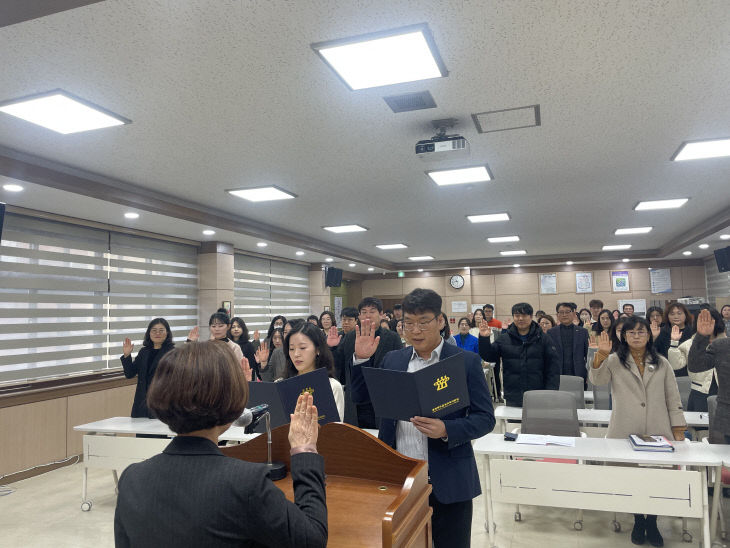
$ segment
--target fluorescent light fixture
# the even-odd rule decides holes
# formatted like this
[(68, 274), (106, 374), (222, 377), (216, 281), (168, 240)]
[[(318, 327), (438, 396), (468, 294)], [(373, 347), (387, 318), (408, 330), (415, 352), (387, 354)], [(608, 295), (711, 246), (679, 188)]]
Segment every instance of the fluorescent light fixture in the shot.
[(572, 265), (575, 263), (572, 261), (566, 261), (566, 265)]
[(259, 202), (279, 200), (292, 199), (296, 197), (296, 195), (281, 189), (275, 186), (264, 186), (259, 187), (240, 189), (230, 189), (225, 191), (237, 197), (245, 199), (252, 202)]
[(328, 257), (324, 260), (327, 262), (333, 262), (334, 259), (330, 257)]
[(376, 270), (372, 267), (368, 267), (368, 271), (373, 271)]
[(508, 251), (500, 251), (500, 254), (504, 256), (509, 256), (526, 255), (526, 250), (510, 250)]
[(265, 242), (257, 242), (257, 244), (256, 245), (261, 248), (264, 248), (268, 246), (269, 245)]
[(717, 139), (697, 141), (692, 141), (684, 142), (672, 157), (671, 161), (680, 161), (724, 157), (730, 156), (730, 138), (724, 138), (722, 139)]
[(720, 234), (720, 239), (723, 240), (730, 240), (730, 234), (722, 234), (721, 236)]
[(210, 236), (215, 234), (215, 232), (214, 230), (206, 229), (207, 230), (203, 230), (202, 233), (207, 236)]
[(508, 213), (494, 213), (496, 214), (472, 215), (466, 216), (470, 222), (475, 223), (506, 221), (511, 219)]
[(705, 249), (709, 248), (709, 244), (705, 243), (701, 244), (700, 244), (697, 246), (701, 249)]
[(376, 245), (376, 247), (382, 250), (403, 249), (407, 248), (408, 246), (402, 243), (397, 243), (395, 244), (382, 244)]
[(620, 228), (615, 230), (615, 235), (623, 235), (642, 234), (649, 233), (654, 227), (637, 227), (635, 228)]
[(126, 212), (125, 214), (124, 212), (124, 217), (131, 220), (138, 219), (140, 215), (138, 214), (140, 213), (132, 212)]
[(624, 250), (630, 249), (632, 246), (631, 244), (619, 244), (617, 245), (604, 245), (602, 248), (603, 251), (607, 251)]
[(348, 266), (350, 267), (354, 267), (357, 265), (354, 263), (349, 263)]
[(3, 184), (3, 189), (10, 192), (19, 192), (23, 190), (25, 188), (20, 185), (16, 184), (5, 184), (4, 186)]
[(0, 111), (62, 134), (69, 134), (109, 127), (129, 124), (131, 121), (62, 90), (58, 89), (52, 91), (11, 100), (0, 103)]
[(491, 175), (486, 165), (479, 166), (444, 170), (430, 171), (425, 173), (438, 185), (444, 186), (471, 183), (486, 182), (492, 180)]
[(351, 90), (357, 90), (434, 78), (443, 77), (448, 74), (440, 58), (428, 26), (424, 24), (419, 24), (386, 31), (331, 41), (312, 44), (312, 48)]
[(297, 256), (301, 256), (305, 255), (305, 252), (300, 250), (295, 252)]
[(519, 268), (520, 266), (520, 264), (518, 263), (516, 263), (514, 264), (513, 265), (514, 268)]
[(634, 209), (635, 211), (648, 210), (669, 209), (673, 209), (681, 207), (688, 201), (688, 198), (682, 198), (680, 199), (673, 199), (639, 202)]
[(630, 262), (630, 259), (626, 258), (623, 258), (622, 261), (623, 263), (627, 263)]
[(368, 229), (359, 225), (344, 225), (340, 226), (321, 227), (325, 230), (335, 233), (345, 233), (356, 232), (367, 231)]
[(683, 255), (688, 256), (692, 255), (692, 252), (690, 251), (685, 251), (684, 250)]
[(425, 261), (434, 260), (434, 257), (430, 256), (411, 256), (413, 257), (408, 257), (409, 260), (414, 261)]
[(422, 272), (425, 270), (422, 268), (417, 269), (418, 272)]
[(490, 237), (486, 239), (491, 243), (499, 243), (516, 242), (520, 240), (519, 236), (513, 235), (515, 236), (494, 237)]

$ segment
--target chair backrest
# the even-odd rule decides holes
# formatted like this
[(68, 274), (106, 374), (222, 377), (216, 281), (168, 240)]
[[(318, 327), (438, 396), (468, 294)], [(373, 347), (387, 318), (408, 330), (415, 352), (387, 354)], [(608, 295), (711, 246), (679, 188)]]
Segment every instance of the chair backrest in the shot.
[(689, 395), (691, 390), (691, 379), (687, 375), (682, 377), (677, 377), (676, 379), (682, 403), (684, 409), (687, 409)]
[(576, 399), (576, 404), (578, 408), (585, 408), (584, 381), (582, 377), (576, 376), (560, 375), (560, 381), (559, 390), (573, 394)]
[(607, 410), (611, 409), (610, 384), (607, 385), (593, 386), (594, 409), (598, 409)]
[(710, 432), (713, 432), (713, 425), (716, 413), (717, 407), (717, 395), (714, 395), (707, 398), (709, 428)]
[(523, 399), (521, 432), (527, 434), (535, 434), (580, 437), (576, 400), (572, 393), (548, 390), (525, 391)]

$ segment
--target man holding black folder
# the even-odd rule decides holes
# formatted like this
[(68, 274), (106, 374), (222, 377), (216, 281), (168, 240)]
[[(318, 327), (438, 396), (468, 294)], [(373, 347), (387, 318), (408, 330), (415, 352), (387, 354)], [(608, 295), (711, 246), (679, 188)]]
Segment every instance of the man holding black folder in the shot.
[[(412, 417), (409, 422), (383, 418), (380, 425), (379, 438), (406, 456), (427, 461), (429, 466), (429, 478), (433, 488), (429, 503), (433, 508), (432, 531), (435, 548), (456, 548), (470, 546), (472, 511), (472, 499), (482, 493), (471, 441), (489, 433), (496, 425), (490, 396), (479, 358), (476, 354), (463, 351), (456, 346), (445, 344), (440, 334), (445, 324), (441, 314), (442, 298), (432, 290), (416, 289), (404, 298), (402, 305), (404, 329), (412, 346), (389, 352), (383, 361), (382, 368), (398, 371), (416, 372), (446, 358), (463, 353), (470, 405), (441, 418)], [(366, 319), (362, 323), (362, 329), (357, 329), (351, 383), (351, 393), (355, 401), (369, 401), (370, 399), (361, 368), (371, 366), (371, 358), (378, 347), (379, 337), (374, 336), (377, 325)]]

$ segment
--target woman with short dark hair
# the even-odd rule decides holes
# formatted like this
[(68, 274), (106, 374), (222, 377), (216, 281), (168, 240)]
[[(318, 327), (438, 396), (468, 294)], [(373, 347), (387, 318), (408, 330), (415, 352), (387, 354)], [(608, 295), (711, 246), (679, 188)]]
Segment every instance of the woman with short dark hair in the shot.
[(324, 547), (327, 543), (327, 514), (325, 502), (324, 461), (316, 452), (318, 414), (309, 394), (299, 396), (289, 429), (291, 452), (290, 471), (294, 485), (294, 503), (287, 501), (284, 494), (269, 478), (261, 464), (252, 463), (224, 456), (217, 446), (218, 439), (243, 412), (248, 396), (248, 385), (240, 365), (225, 345), (216, 340), (202, 343), (190, 343), (165, 355), (161, 361), (148, 395), (148, 405), (177, 435), (161, 453), (145, 461), (128, 466), (119, 478), (117, 503), (114, 522), (115, 543), (117, 547), (148, 546), (219, 546)]
[(137, 383), (130, 417), (141, 417), (154, 418), (146, 403), (147, 392), (156, 372), (160, 359), (174, 347), (171, 329), (167, 321), (163, 318), (155, 318), (148, 325), (143, 341), (143, 346), (133, 361), (131, 356), (134, 346), (128, 337), (123, 340), (123, 354), (120, 359), (124, 370), (125, 378), (131, 378), (137, 376)]

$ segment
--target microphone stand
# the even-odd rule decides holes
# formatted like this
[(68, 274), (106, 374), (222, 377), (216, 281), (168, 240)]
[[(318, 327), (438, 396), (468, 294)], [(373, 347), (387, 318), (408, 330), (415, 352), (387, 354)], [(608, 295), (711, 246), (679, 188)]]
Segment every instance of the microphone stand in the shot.
[(267, 436), (267, 463), (266, 461), (267, 470), (272, 481), (276, 481), (285, 478), (287, 474), (286, 464), (282, 462), (272, 462), (272, 437), (270, 423), (270, 414), (267, 410), (262, 417), (265, 419), (265, 424)]

